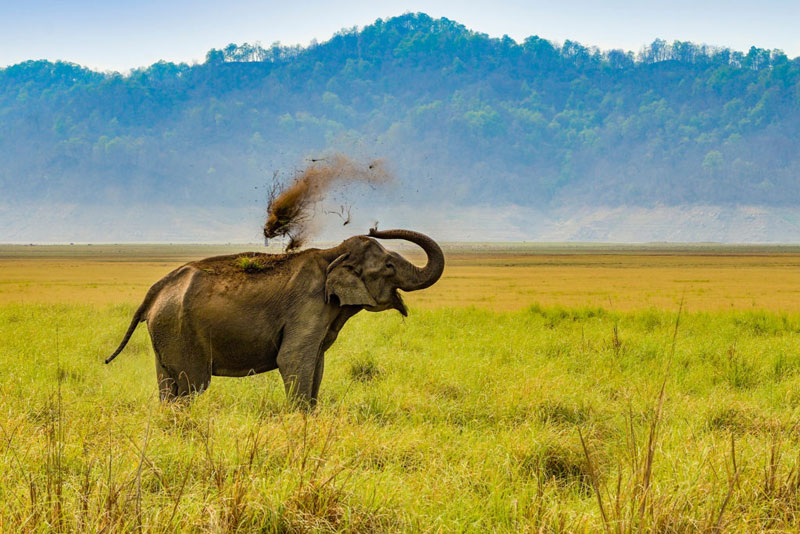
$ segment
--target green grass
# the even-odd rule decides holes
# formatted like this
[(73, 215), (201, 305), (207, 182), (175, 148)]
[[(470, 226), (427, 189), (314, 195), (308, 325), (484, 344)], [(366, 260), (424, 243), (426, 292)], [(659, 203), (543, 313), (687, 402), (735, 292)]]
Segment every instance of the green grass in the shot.
[(498, 313), (473, 309), (414, 310), (405, 321), (395, 313), (361, 314), (349, 322), (327, 357), (319, 407), (312, 415), (288, 410), (277, 372), (239, 379), (214, 378), (209, 391), (187, 403), (161, 404), (157, 399), (153, 357), (144, 325), (113, 365), (101, 364), (125, 332), (133, 306), (28, 305), (0, 306), (0, 532), (103, 531), (198, 532), (521, 532), (713, 532), (796, 531), (800, 526), (798, 465), (800, 389), (800, 316), (761, 312), (683, 313), (675, 335), (676, 313), (651, 310), (630, 313), (536, 306), (520, 312)]
[(247, 256), (240, 256), (235, 262), (236, 267), (243, 271), (248, 273), (261, 272), (267, 269), (269, 267), (258, 258)]

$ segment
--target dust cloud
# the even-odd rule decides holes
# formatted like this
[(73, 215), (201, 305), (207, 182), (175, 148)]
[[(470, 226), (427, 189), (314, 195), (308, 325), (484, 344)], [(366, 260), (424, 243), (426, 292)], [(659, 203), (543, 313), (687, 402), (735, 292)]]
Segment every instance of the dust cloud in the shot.
[(392, 181), (392, 177), (387, 170), (383, 160), (375, 160), (367, 164), (359, 164), (341, 153), (321, 159), (315, 159), (284, 188), (274, 186), (270, 195), (267, 211), (267, 219), (263, 229), (266, 240), (278, 237), (288, 237), (287, 252), (299, 248), (314, 234), (317, 228), (314, 222), (315, 208), (333, 188), (354, 183), (366, 183), (374, 186)]

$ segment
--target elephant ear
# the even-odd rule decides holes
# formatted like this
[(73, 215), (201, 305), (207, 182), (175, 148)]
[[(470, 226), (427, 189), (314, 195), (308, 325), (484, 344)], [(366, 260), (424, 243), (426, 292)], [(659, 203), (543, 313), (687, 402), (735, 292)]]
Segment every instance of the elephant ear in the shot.
[(338, 257), (329, 265), (326, 275), (325, 294), (326, 302), (329, 302), (331, 296), (336, 294), (341, 305), (377, 306), (376, 302), (367, 290), (364, 283), (357, 274), (353, 266), (344, 264), (344, 260), (349, 256), (349, 252)]

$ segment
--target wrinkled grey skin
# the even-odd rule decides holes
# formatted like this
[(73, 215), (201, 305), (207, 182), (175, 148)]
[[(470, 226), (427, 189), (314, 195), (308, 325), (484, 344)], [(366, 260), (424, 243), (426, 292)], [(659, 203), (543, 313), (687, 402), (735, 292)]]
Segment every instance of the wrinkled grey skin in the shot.
[[(371, 231), (369, 236), (355, 236), (330, 249), (310, 249), (284, 257), (260, 255), (265, 262), (274, 261), (262, 272), (246, 273), (234, 266), (238, 255), (216, 257), (189, 263), (175, 270), (153, 285), (135, 314), (120, 346), (105, 362), (109, 363), (122, 351), (138, 324), (146, 320), (156, 356), (156, 367), (161, 399), (166, 400), (205, 390), (213, 376), (243, 376), (279, 369), (289, 398), (313, 406), (316, 402), (323, 373), (325, 351), (332, 345), (346, 321), (361, 310), (380, 311), (393, 308), (406, 315), (406, 308), (396, 290), (411, 291), (426, 288), (438, 280), (444, 268), (444, 256), (439, 246), (427, 236), (406, 230)], [(425, 267), (417, 267), (395, 252), (388, 251), (373, 238), (408, 240), (422, 247), (429, 258)]]

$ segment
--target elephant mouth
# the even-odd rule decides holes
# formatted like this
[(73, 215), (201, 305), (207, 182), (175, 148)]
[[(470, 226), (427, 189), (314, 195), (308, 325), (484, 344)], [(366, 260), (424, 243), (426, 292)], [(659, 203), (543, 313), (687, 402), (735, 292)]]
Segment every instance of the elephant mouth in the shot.
[(374, 306), (363, 306), (363, 309), (373, 312), (383, 311), (389, 309), (394, 309), (400, 312), (404, 316), (408, 316), (408, 311), (404, 302), (396, 289), (393, 291), (389, 301), (384, 303), (378, 304)]
[(404, 317), (408, 315), (408, 312), (405, 304), (397, 290), (395, 289), (392, 295), (392, 299), (391, 308), (395, 309), (401, 313)]

